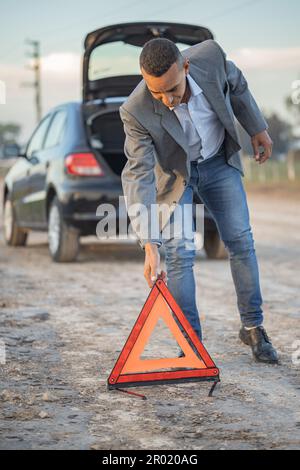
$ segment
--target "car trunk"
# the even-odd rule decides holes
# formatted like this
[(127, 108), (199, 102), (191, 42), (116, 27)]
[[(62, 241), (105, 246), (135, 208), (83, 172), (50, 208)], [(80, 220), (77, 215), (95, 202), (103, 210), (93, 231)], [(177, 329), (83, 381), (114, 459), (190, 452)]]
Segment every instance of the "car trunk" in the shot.
[(88, 118), (87, 122), (89, 138), (89, 142), (92, 148), (103, 158), (114, 174), (120, 176), (127, 159), (124, 153), (124, 144), (125, 136), (123, 128), (123, 124), (120, 118), (118, 106), (110, 107), (108, 105), (107, 109), (97, 113), (95, 115)]
[(195, 25), (165, 22), (150, 21), (116, 24), (101, 28), (88, 34), (84, 41), (85, 50), (83, 60), (83, 75), (82, 80), (83, 102), (87, 103), (94, 100), (120, 96), (128, 96), (141, 79), (138, 57), (144, 44), (154, 38), (166, 38), (173, 41), (181, 49), (213, 38), (212, 34), (206, 27)]

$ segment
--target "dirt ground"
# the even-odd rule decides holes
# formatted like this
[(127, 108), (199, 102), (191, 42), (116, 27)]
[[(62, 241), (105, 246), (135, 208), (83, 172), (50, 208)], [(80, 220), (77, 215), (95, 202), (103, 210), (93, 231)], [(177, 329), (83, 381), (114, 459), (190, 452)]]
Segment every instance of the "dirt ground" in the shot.
[[(239, 319), (234, 288), (228, 260), (218, 261), (207, 260), (201, 251), (197, 257), (195, 268), (198, 307), (201, 314), (205, 344), (221, 371), (221, 383), (217, 386), (213, 398), (208, 397), (209, 383), (192, 383), (168, 386), (164, 385), (136, 389), (147, 396), (147, 402), (116, 391), (106, 391), (106, 381), (122, 347), (149, 293), (149, 289), (143, 277), (143, 253), (135, 243), (103, 243), (93, 238), (85, 239), (78, 263), (56, 264), (49, 259), (46, 234), (30, 234), (28, 247), (16, 249), (4, 246), (1, 227), (0, 254), (1, 309), (0, 326), (1, 342), (6, 346), (6, 363), (0, 365), (1, 379), (0, 398), (1, 402), (0, 449), (158, 449), (162, 450), (239, 449), (296, 449), (300, 446), (299, 373), (300, 365), (291, 360), (297, 344), (300, 349), (300, 294), (299, 290), (300, 268), (300, 223), (299, 192), (257, 190), (247, 192), (259, 264), (265, 316), (265, 326), (280, 354), (281, 364), (276, 367), (254, 363), (249, 349), (238, 341)], [(161, 352), (170, 344), (166, 341), (164, 345), (154, 347)]]

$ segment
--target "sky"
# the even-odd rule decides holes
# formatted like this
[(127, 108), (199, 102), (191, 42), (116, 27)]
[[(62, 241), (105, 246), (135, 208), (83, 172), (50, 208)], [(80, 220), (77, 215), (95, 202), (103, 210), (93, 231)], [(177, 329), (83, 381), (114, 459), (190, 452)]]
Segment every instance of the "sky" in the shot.
[(33, 81), (33, 73), (29, 67), (31, 59), (28, 54), (33, 50), (25, 43), (26, 39), (40, 40), (41, 47), (42, 108), (43, 115), (52, 107), (63, 102), (81, 100), (81, 72), (84, 38), (90, 31), (112, 24), (125, 22), (154, 20), (197, 24), (208, 28), (231, 60), (242, 70), (247, 80), (251, 91), (264, 114), (275, 112), (293, 124), (293, 118), (287, 110), (284, 102), (286, 97), (292, 93), (292, 85), (296, 80), (300, 80), (300, 0), (215, 0), (211, 2), (200, 0), (112, 0), (88, 0), (84, 1), (72, 0), (23, 0), (0, 0), (0, 123), (13, 122), (19, 123), (22, 127), (21, 139), (24, 143), (30, 136), (36, 124), (36, 115), (34, 105), (34, 90), (25, 85)]

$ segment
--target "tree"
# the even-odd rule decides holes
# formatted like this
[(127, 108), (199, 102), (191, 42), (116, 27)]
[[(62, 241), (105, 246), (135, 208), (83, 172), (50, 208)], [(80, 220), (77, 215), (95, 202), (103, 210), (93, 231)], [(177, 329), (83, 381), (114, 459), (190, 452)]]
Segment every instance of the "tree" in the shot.
[(287, 108), (295, 118), (297, 123), (300, 124), (300, 80), (295, 80), (292, 84), (292, 90), (289, 96), (287, 96), (285, 100), (285, 104)]
[[(266, 121), (268, 125), (268, 132), (273, 142), (273, 148), (272, 157), (275, 159), (279, 157), (283, 153), (287, 153), (289, 149), (290, 143), (292, 139), (292, 125), (288, 122), (280, 118), (279, 115), (274, 112), (269, 115), (264, 115)], [(243, 128), (239, 125), (238, 127), (241, 144), (243, 152), (248, 155), (253, 155), (253, 149), (251, 144), (251, 140), (249, 136)]]
[(16, 142), (20, 134), (21, 128), (20, 124), (12, 123), (0, 124), (0, 145), (8, 143), (18, 143)]
[(273, 141), (273, 152), (272, 152), (275, 157), (281, 155), (279, 154), (287, 153), (289, 149), (291, 141), (293, 138), (292, 129), (292, 125), (288, 122), (280, 118), (277, 114), (273, 112), (273, 113), (265, 118), (267, 122), (269, 127), (268, 131)]

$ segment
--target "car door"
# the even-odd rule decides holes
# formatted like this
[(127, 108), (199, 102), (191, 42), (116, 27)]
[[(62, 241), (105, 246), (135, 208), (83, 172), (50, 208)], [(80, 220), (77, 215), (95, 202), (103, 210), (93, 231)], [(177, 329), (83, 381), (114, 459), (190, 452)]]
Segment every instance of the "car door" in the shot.
[(38, 162), (31, 168), (30, 175), (30, 180), (32, 203), (31, 202), (32, 221), (37, 228), (45, 228), (47, 224), (46, 211), (47, 183), (47, 176), (51, 166), (56, 159), (60, 157), (59, 151), (61, 142), (64, 134), (66, 124), (67, 112), (66, 108), (62, 108), (53, 112), (51, 118), (49, 126), (44, 140), (43, 145), (38, 154)]
[(18, 176), (14, 182), (12, 190), (15, 203), (15, 208), (18, 221), (23, 225), (31, 226), (32, 220), (32, 191), (30, 179), (32, 170), (39, 160), (39, 156), (41, 151), (46, 133), (52, 116), (47, 115), (40, 123), (33, 133), (29, 141), (25, 152), (26, 158), (24, 158)]

